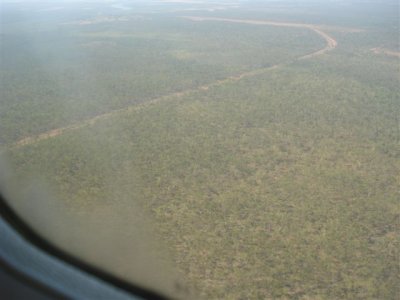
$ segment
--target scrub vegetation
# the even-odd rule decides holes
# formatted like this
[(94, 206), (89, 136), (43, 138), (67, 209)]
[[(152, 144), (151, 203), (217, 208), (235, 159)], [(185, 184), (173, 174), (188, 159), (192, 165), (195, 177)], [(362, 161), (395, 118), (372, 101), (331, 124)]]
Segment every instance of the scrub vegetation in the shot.
[[(0, 94), (0, 144), (12, 163), (17, 179), (24, 180), (37, 174), (49, 184), (58, 200), (78, 215), (95, 214), (98, 207), (113, 210), (123, 198), (126, 212), (141, 206), (154, 226), (154, 235), (165, 244), (178, 270), (194, 293), (207, 299), (398, 299), (399, 295), (400, 102), (399, 57), (372, 50), (381, 47), (398, 54), (398, 25), (392, 1), (351, 4), (343, 8), (338, 4), (323, 5), (305, 1), (309, 14), (294, 4), (243, 4), (239, 9), (227, 4), (220, 10), (211, 5), (177, 3), (119, 11), (106, 18), (93, 18), (57, 11), (65, 19), (39, 15), (29, 22), (11, 21), (1, 26)], [(270, 21), (314, 25), (331, 39), (332, 49), (315, 56), (309, 55), (327, 47), (329, 42), (311, 28), (259, 25), (221, 19)], [(189, 15), (205, 18), (201, 22), (181, 17)], [(192, 5), (197, 11), (185, 10)]]

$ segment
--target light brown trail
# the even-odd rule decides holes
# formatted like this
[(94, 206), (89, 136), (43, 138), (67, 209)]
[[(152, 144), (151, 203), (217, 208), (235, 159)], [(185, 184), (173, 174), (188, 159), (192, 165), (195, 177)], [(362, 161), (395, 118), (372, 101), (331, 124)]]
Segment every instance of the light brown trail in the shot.
[(374, 48), (370, 49), (373, 53), (378, 54), (384, 54), (386, 55), (400, 58), (400, 52), (377, 47), (378, 48)]
[[(62, 135), (66, 132), (80, 129), (94, 124), (99, 121), (116, 115), (121, 113), (138, 111), (155, 104), (159, 102), (182, 97), (194, 92), (205, 90), (231, 82), (238, 81), (246, 77), (256, 76), (275, 69), (288, 65), (294, 61), (278, 64), (268, 67), (245, 72), (222, 79), (208, 84), (155, 98), (146, 102), (129, 106), (124, 108), (113, 110), (109, 112), (100, 114), (91, 118), (64, 127), (58, 128), (36, 135), (26, 137), (14, 143), (10, 148), (18, 148), (36, 143), (40, 141)], [(253, 20), (201, 17), (184, 16), (183, 18), (193, 21), (212, 21), (229, 22), (259, 25), (263, 25), (283, 27), (305, 28), (312, 30), (324, 39), (326, 44), (325, 47), (319, 50), (297, 58), (296, 60), (308, 59), (325, 53), (332, 50), (337, 47), (337, 41), (316, 25), (310, 24), (280, 22)]]

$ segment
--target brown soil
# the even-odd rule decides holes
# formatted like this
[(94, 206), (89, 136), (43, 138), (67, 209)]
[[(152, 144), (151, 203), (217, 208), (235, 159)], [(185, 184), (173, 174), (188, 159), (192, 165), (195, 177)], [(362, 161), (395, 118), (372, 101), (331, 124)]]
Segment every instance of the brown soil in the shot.
[(370, 49), (373, 53), (378, 54), (384, 54), (390, 56), (396, 57), (400, 57), (400, 52), (390, 50), (382, 48), (376, 47), (378, 48), (374, 48)]

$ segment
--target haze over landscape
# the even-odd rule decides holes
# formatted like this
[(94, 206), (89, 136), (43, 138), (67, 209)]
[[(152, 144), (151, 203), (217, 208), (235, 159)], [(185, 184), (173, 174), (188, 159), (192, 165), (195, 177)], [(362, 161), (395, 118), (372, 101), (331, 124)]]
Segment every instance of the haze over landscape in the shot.
[(2, 0), (0, 6), (0, 154), (8, 163), (7, 184), (14, 208), (42, 235), (68, 252), (119, 277), (162, 292), (174, 298), (235, 299), (399, 299), (400, 133), (400, 81), (399, 2), (394, 0), (304, 1), (218, 0), (99, 1), (79, 0), (52, 1)]

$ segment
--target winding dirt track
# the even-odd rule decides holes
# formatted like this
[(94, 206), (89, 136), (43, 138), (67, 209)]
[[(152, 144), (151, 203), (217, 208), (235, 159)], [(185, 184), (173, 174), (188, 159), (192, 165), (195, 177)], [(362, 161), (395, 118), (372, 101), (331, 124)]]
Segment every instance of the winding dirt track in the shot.
[[(242, 78), (256, 76), (271, 70), (291, 64), (293, 61), (284, 63), (278, 64), (268, 67), (246, 72), (204, 85), (194, 88), (179, 92), (168, 94), (140, 104), (137, 104), (98, 115), (86, 120), (81, 121), (71, 125), (51, 130), (37, 135), (26, 137), (14, 143), (10, 148), (13, 149), (36, 143), (40, 141), (44, 140), (64, 134), (66, 132), (75, 130), (95, 124), (96, 122), (119, 114), (128, 112), (139, 111), (145, 108), (160, 102), (184, 96), (197, 91), (206, 90), (212, 87), (219, 86), (227, 83), (241, 80)], [(304, 28), (312, 30), (325, 40), (326, 44), (324, 48), (306, 55), (299, 57), (294, 61), (306, 59), (321, 55), (337, 47), (337, 41), (325, 32), (320, 27), (310, 24), (293, 23), (251, 20), (219, 18), (201, 17), (195, 17), (187, 16), (183, 18), (193, 21), (212, 21), (229, 22), (259, 25), (264, 25), (282, 27)]]
[(304, 28), (312, 30), (319, 35), (326, 41), (326, 45), (324, 48), (312, 53), (305, 55), (297, 59), (305, 59), (320, 55), (337, 47), (337, 42), (334, 38), (329, 35), (316, 25), (311, 24), (293, 23), (281, 22), (265, 21), (255, 20), (233, 19), (224, 18), (204, 17), (194, 17), (188, 16), (184, 18), (194, 21), (216, 21), (229, 22), (249, 24), (256, 25), (264, 25), (281, 27), (285, 27)]

